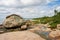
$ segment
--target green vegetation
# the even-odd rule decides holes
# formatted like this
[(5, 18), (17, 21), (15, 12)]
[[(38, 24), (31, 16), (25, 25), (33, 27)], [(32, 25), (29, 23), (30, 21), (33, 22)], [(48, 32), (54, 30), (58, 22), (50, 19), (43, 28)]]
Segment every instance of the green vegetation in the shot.
[(46, 17), (38, 18), (33, 18), (35, 19), (32, 19), (36, 21), (32, 21), (37, 24), (37, 23), (41, 23), (44, 24), (49, 23), (51, 26), (51, 28), (56, 28), (58, 23), (59, 25), (60, 23), (60, 11), (59, 13), (56, 9), (55, 11), (54, 9), (55, 15), (51, 17), (44, 16)]

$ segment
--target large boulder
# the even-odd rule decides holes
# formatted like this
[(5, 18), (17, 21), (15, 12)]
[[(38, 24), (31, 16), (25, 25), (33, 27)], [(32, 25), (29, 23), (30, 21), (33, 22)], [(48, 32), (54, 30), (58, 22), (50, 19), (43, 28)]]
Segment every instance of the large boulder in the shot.
[(3, 26), (7, 28), (9, 28), (19, 26), (24, 22), (23, 18), (18, 15), (14, 14), (7, 16), (3, 23)]
[(19, 31), (21, 32), (17, 31), (19, 32), (12, 32), (8, 33), (0, 34), (0, 40), (46, 40), (44, 39), (38, 35), (34, 33), (27, 31)]
[(49, 38), (52, 40), (60, 40), (60, 30), (55, 30), (57, 31), (51, 31), (53, 32), (49, 33)]

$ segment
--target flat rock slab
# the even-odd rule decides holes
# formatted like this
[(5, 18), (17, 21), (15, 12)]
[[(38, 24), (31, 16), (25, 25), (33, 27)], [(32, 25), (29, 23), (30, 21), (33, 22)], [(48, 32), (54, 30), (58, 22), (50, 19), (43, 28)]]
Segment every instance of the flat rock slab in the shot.
[(46, 40), (44, 39), (38, 35), (34, 33), (27, 31), (18, 31), (16, 32), (12, 32), (1, 34), (0, 35), (0, 40)]

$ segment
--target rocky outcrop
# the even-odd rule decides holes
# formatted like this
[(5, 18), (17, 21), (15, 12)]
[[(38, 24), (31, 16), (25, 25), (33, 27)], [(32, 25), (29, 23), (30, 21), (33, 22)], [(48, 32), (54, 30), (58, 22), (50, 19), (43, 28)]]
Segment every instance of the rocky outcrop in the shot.
[(37, 34), (45, 39), (50, 40), (48, 36), (49, 34), (52, 30), (51, 29), (44, 26), (38, 26), (40, 25), (37, 26), (33, 28), (28, 30), (29, 31)]
[[(60, 40), (60, 30), (59, 30), (60, 29), (60, 24), (57, 25), (57, 29), (53, 29), (53, 30), (50, 27), (52, 26), (49, 25), (49, 23), (46, 24), (35, 24), (31, 20), (25, 20), (21, 17), (19, 15), (13, 14), (6, 17), (6, 19), (4, 20), (3, 25), (0, 25), (0, 33), (4, 33), (4, 34), (0, 34), (0, 40), (44, 40), (47, 39), (47, 40), (50, 40), (51, 39), (51, 40)], [(9, 33), (7, 33), (8, 31)], [(13, 31), (15, 31), (13, 32)], [(21, 31), (19, 32), (19, 31)], [(57, 30), (58, 29), (58, 30)], [(17, 32), (16, 31), (17, 31)]]
[(28, 31), (24, 31), (18, 32), (20, 31), (16, 32), (12, 32), (8, 33), (0, 34), (0, 40), (46, 40), (44, 39), (38, 35), (34, 33)]
[(43, 25), (34, 25), (36, 26), (32, 26), (32, 29), (28, 29), (33, 32), (36, 31), (40, 30), (39, 31), (51, 32), (52, 30), (50, 28), (46, 27)]
[(51, 31), (53, 32), (49, 33), (49, 38), (52, 40), (60, 40), (60, 30), (55, 30), (57, 31)]
[(14, 14), (7, 16), (3, 23), (3, 26), (7, 28), (9, 28), (19, 26), (24, 22), (23, 18), (18, 15)]

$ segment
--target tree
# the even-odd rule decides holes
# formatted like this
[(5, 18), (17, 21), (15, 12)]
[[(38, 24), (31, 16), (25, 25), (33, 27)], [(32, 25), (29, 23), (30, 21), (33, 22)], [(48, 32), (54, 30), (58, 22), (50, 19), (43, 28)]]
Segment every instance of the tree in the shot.
[(58, 12), (57, 11), (57, 10), (54, 10), (55, 14), (56, 16)]

